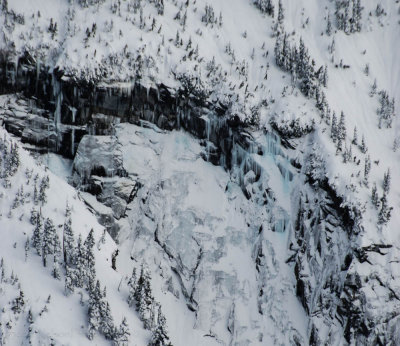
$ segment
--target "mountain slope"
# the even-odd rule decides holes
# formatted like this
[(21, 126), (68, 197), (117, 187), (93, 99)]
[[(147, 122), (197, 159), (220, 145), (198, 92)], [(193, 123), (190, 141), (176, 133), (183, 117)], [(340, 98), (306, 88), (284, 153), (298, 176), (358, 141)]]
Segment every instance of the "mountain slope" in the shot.
[[(29, 141), (73, 157), (71, 184), (84, 191), (72, 201), (75, 191), (64, 184), (50, 184), (49, 198), (54, 198), (58, 209), (45, 211), (61, 225), (66, 202), (56, 198), (67, 193), (74, 212), (82, 198), (118, 244), (108, 238), (96, 261), (96, 271), (107, 292), (116, 323), (127, 315), (129, 326), (139, 330), (130, 339), (142, 345), (150, 340), (150, 332), (144, 331), (136, 313), (126, 303), (132, 266), (139, 271), (142, 262), (151, 275), (154, 299), (150, 320), (155, 321), (159, 302), (166, 317), (172, 344), (185, 345), (190, 339), (195, 344), (378, 344), (397, 343), (399, 299), (397, 295), (399, 280), (396, 267), (400, 240), (396, 230), (399, 223), (398, 161), (399, 123), (396, 115), (399, 98), (399, 4), (395, 1), (274, 1), (262, 0), (202, 1), (71, 1), (38, 2), (2, 0), (0, 22), (1, 73), (4, 92), (24, 91), (27, 101), (20, 95), (3, 97), (2, 115), (6, 129)], [(73, 216), (73, 226), (82, 230), (84, 239), (92, 226), (99, 238), (102, 232), (93, 215), (85, 226), (89, 214)], [(2, 209), (5, 230), (17, 222), (14, 213), (6, 219), (12, 196)], [(10, 235), (4, 249), (7, 258), (14, 255), (11, 244), (25, 242), (21, 234), (16, 238)], [(111, 265), (111, 254), (118, 248), (117, 273), (101, 264)], [(22, 233), (33, 228), (23, 216)], [(11, 187), (14, 196), (22, 180)], [(60, 165), (49, 164), (51, 169), (60, 171)], [(79, 342), (89, 342), (81, 332)], [(83, 314), (77, 325), (86, 324)], [(30, 158), (27, 167), (36, 165)], [(154, 331), (158, 322), (148, 328)]]

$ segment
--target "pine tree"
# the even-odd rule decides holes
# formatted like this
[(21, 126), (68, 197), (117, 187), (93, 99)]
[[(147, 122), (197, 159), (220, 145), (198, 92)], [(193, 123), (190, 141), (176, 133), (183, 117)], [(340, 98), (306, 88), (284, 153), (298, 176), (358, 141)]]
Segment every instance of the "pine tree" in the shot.
[(114, 336), (115, 329), (113, 319), (110, 308), (109, 303), (103, 298), (100, 302), (100, 317), (101, 315), (100, 324), (100, 330), (102, 333), (106, 338), (107, 339), (112, 340), (115, 338), (115, 334)]
[(93, 336), (95, 331), (98, 331), (100, 327), (101, 317), (100, 311), (102, 295), (101, 296), (100, 284), (99, 280), (95, 281), (90, 278), (88, 285), (89, 302), (88, 307), (88, 315), (89, 319), (88, 336), (90, 340), (90, 336), (94, 337)]
[(64, 268), (66, 269), (65, 276), (65, 282), (64, 286), (65, 290), (65, 293), (67, 296), (74, 292), (75, 285), (76, 279), (74, 276), (74, 269), (69, 267), (69, 265), (68, 265)]
[(10, 170), (9, 175), (12, 176), (16, 173), (20, 164), (20, 160), (19, 156), (18, 147), (16, 143), (11, 143), (10, 159)]
[(278, 15), (277, 20), (279, 25), (282, 26), (283, 24), (284, 15), (284, 11), (281, 0), (279, 0), (278, 5)]
[(25, 262), (26, 262), (28, 258), (28, 254), (30, 246), (30, 241), (29, 236), (28, 236), (25, 243)]
[(260, 10), (261, 12), (273, 17), (274, 15), (274, 6), (272, 0), (256, 0), (254, 1), (256, 5)]
[(371, 86), (370, 97), (374, 96), (376, 94), (377, 88), (377, 82), (375, 78), (373, 85)]
[(360, 32), (362, 27), (361, 23), (362, 15), (362, 10), (361, 1), (359, 0), (357, 0), (353, 2), (354, 13), (355, 31)]
[(391, 216), (391, 212), (393, 208), (388, 206), (387, 197), (386, 193), (385, 191), (381, 199), (381, 208), (378, 215), (378, 224), (381, 225), (385, 225), (390, 220)]
[(136, 310), (139, 310), (140, 304), (141, 292), (143, 284), (144, 278), (144, 267), (142, 263), (140, 275), (137, 281), (135, 288), (134, 296), (136, 303)]
[(160, 305), (158, 309), (157, 324), (154, 330), (153, 328), (152, 338), (149, 344), (149, 346), (171, 346), (171, 343), (167, 332), (166, 321), (165, 317), (162, 312), (161, 310), (161, 306)]
[(33, 232), (32, 241), (32, 245), (36, 250), (38, 255), (41, 255), (42, 253), (42, 244), (43, 240), (42, 225), (42, 218), (40, 214), (39, 214), (36, 219), (36, 224)]
[(362, 137), (362, 141), (360, 147), (361, 152), (365, 154), (368, 150), (368, 148), (367, 148), (365, 140), (364, 135)]
[(98, 331), (100, 327), (100, 323), (101, 319), (99, 305), (100, 307), (100, 302), (96, 300), (98, 298), (94, 295), (89, 298), (88, 319), (88, 331), (87, 335), (90, 341), (91, 340), (92, 340), (96, 331)]
[(340, 120), (338, 126), (338, 137), (343, 140), (347, 139), (346, 138), (346, 130), (345, 121), (345, 117), (343, 112), (341, 112), (341, 115)]
[(337, 155), (343, 151), (342, 145), (343, 147), (343, 142), (341, 137), (339, 137), (337, 143), (336, 151), (336, 155)]
[(60, 280), (61, 278), (59, 266), (59, 262), (58, 257), (57, 255), (54, 255), (53, 261), (53, 265), (52, 274), (55, 279)]
[(390, 189), (390, 185), (391, 179), (390, 169), (388, 169), (387, 172), (384, 173), (383, 184), (383, 190), (385, 194), (388, 194)]
[(36, 181), (34, 184), (34, 189), (33, 200), (35, 205), (38, 205), (39, 203), (39, 194), (37, 188)]
[(71, 211), (68, 204), (67, 203), (66, 212), (66, 219), (64, 223), (63, 234), (63, 247), (64, 265), (71, 264), (74, 262), (74, 253), (75, 249), (74, 242), (74, 234), (72, 228)]
[(157, 13), (160, 15), (163, 15), (164, 13), (164, 0), (155, 0), (155, 5), (157, 9)]
[(93, 229), (91, 229), (84, 243), (85, 249), (86, 270), (86, 272), (90, 281), (90, 278), (94, 278), (96, 274), (95, 272), (95, 268), (94, 247), (95, 244), (94, 239), (94, 233)]
[(335, 112), (333, 112), (331, 126), (331, 137), (334, 143), (335, 143), (338, 138), (338, 133), (337, 120)]
[(120, 325), (118, 330), (115, 333), (115, 340), (114, 338), (115, 343), (119, 346), (121, 345), (126, 346), (129, 344), (129, 339), (130, 333), (128, 324), (126, 318), (124, 317)]
[(46, 268), (47, 262), (47, 256), (53, 254), (54, 254), (56, 246), (56, 231), (53, 223), (51, 219), (47, 218), (44, 225), (43, 235), (42, 252), (43, 264)]
[(329, 36), (332, 34), (332, 25), (331, 20), (329, 15), (328, 13), (327, 20), (326, 34)]
[(27, 322), (30, 324), (34, 324), (32, 323), (34, 322), (32, 313), (31, 309), (29, 309), (27, 318)]
[[(86, 267), (87, 269), (86, 262), (86, 257), (85, 248), (82, 243), (82, 239), (80, 233), (79, 235), (75, 253), (76, 267), (76, 273), (75, 277), (74, 286), (79, 287), (83, 287), (85, 278), (86, 278)], [(90, 284), (90, 280), (94, 281), (94, 277), (88, 277)]]
[(369, 154), (365, 159), (364, 174), (364, 183), (367, 187), (368, 185), (368, 183), (369, 175), (371, 167), (371, 162)]
[(135, 303), (135, 295), (137, 283), (136, 270), (136, 268), (133, 268), (132, 274), (131, 277), (128, 282), (129, 291), (129, 295), (127, 301), (130, 307), (132, 307)]
[(49, 177), (47, 176), (41, 180), (39, 194), (38, 198), (39, 200), (42, 204), (43, 206), (46, 202), (47, 204), (47, 198), (46, 191), (49, 187)]
[(372, 188), (371, 200), (373, 205), (378, 209), (380, 204), (379, 198), (377, 192), (377, 187), (375, 182)]
[(140, 297), (138, 301), (139, 303), (139, 310), (138, 308), (140, 319), (143, 321), (145, 329), (151, 330), (153, 326), (153, 322), (151, 318), (152, 314), (152, 310), (154, 301), (152, 294), (150, 283), (150, 278), (149, 274), (146, 269), (143, 274), (143, 283), (140, 290)]
[(354, 130), (352, 142), (352, 144), (357, 145), (358, 145), (358, 138), (357, 129), (355, 125)]
[(12, 304), (11, 310), (16, 314), (20, 313), (22, 310), (25, 304), (24, 295), (22, 290), (20, 290), (19, 295), (17, 298), (15, 298)]

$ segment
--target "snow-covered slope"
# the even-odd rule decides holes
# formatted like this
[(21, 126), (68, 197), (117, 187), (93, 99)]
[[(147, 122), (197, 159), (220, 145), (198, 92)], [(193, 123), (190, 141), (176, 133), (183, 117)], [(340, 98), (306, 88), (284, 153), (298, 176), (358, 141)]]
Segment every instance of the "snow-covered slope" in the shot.
[[(38, 99), (21, 101), (22, 96), (1, 97), (0, 104), (6, 128), (29, 142), (46, 146), (74, 157), (72, 185), (88, 192), (77, 195), (76, 190), (51, 175), (48, 201), (42, 212), (63, 225), (66, 201), (71, 204), (74, 228), (85, 237), (92, 226), (100, 238), (102, 231), (96, 220), (105, 226), (118, 245), (107, 236), (96, 257), (97, 273), (106, 290), (115, 322), (126, 316), (131, 330), (130, 343), (145, 344), (151, 337), (137, 317), (144, 317), (126, 304), (132, 266), (149, 268), (155, 298), (166, 317), (172, 344), (239, 344), (397, 344), (400, 278), (398, 272), (400, 208), (399, 168), (399, 122), (396, 116), (400, 92), (399, 2), (392, 0), (373, 1), (283, 0), (216, 0), (210, 4), (203, 0), (108, 0), (0, 1), (1, 91), (22, 91)], [(24, 177), (21, 170), (13, 179), (9, 201), (2, 208), (2, 230), (20, 224), (21, 235), (8, 235), (3, 249), (6, 269), (19, 247), (23, 256), (14, 265), (22, 272), (46, 273), (38, 261), (24, 261), (22, 244), (33, 226), (28, 223), (29, 205), (19, 206), (25, 217), (5, 216)], [(80, 318), (73, 321), (80, 343), (86, 343), (87, 308), (75, 303), (72, 316), (80, 310)], [(54, 295), (60, 297), (59, 311), (69, 298), (63, 295), (63, 285), (47, 276)], [(53, 157), (48, 163), (59, 175), (68, 176)], [(111, 255), (118, 246), (117, 273), (111, 269)], [(107, 110), (135, 126), (98, 113)], [(58, 335), (58, 330), (42, 327), (43, 335)], [(25, 153), (24, 167), (38, 167)], [(137, 86), (147, 88), (147, 95), (138, 95)], [(97, 217), (84, 210), (81, 198)], [(35, 294), (34, 285), (28, 297), (31, 302)], [(168, 90), (168, 103), (161, 91)], [(200, 137), (195, 139), (180, 128)], [(105, 342), (99, 335), (95, 342)], [(57, 342), (65, 342), (61, 334)]]

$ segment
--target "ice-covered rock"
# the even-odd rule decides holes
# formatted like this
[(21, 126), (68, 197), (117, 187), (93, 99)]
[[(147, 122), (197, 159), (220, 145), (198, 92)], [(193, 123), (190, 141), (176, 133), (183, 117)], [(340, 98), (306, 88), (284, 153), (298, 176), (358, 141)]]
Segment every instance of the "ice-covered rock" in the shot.
[(84, 182), (91, 176), (94, 175), (102, 177), (111, 177), (120, 175), (123, 176), (124, 172), (122, 164), (122, 159), (120, 151), (120, 145), (115, 136), (101, 136), (85, 135), (79, 144), (77, 152), (74, 161), (74, 170)]

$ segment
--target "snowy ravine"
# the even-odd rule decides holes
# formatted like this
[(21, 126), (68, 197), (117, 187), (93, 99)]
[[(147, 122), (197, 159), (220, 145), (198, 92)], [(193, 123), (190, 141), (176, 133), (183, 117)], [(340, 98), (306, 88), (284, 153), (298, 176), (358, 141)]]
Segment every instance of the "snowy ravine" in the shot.
[[(211, 5), (204, 0), (58, 0), (50, 1), (0, 0), (0, 118), (1, 122), (0, 201), (1, 263), (0, 304), (0, 344), (70, 344), (169, 345), (209, 345), (400, 345), (400, 273), (398, 266), (400, 253), (399, 122), (396, 116), (400, 92), (399, 4), (397, 0), (368, 1), (310, 0), (214, 0)], [(75, 237), (65, 237), (70, 224)]]

